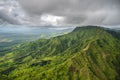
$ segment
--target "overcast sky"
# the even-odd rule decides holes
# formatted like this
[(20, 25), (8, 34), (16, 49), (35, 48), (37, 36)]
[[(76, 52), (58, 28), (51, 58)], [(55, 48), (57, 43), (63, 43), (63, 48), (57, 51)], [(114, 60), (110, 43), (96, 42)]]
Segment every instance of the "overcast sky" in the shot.
[(120, 25), (120, 0), (0, 0), (0, 22), (6, 22), (11, 24), (28, 25), (109, 25), (113, 26), (116, 25)]

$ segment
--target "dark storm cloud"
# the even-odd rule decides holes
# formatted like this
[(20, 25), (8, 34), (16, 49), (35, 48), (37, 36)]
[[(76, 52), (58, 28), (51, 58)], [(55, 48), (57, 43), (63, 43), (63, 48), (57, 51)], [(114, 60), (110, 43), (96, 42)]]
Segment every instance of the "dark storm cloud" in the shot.
[(110, 25), (116, 25), (120, 24), (120, 17), (119, 19), (120, 13), (120, 0), (19, 0), (20, 4), (22, 5), (23, 9), (27, 11), (29, 14), (34, 15), (49, 14), (57, 16), (63, 16), (65, 19), (65, 23), (68, 24), (96, 24), (105, 25), (103, 24)]
[(12, 17), (6, 14), (6, 12), (2, 10), (0, 10), (0, 19), (3, 23), (4, 21), (11, 24), (21, 24), (19, 22)]

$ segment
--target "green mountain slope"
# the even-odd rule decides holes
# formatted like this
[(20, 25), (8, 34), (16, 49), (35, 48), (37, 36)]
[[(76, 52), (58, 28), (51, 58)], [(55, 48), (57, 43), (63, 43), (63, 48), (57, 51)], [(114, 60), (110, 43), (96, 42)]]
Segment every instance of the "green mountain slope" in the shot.
[(100, 27), (94, 26), (86, 26), (82, 27), (78, 27), (71, 32), (71, 33), (56, 37), (49, 39), (42, 39), (32, 42), (20, 45), (13, 49), (13, 51), (5, 55), (0, 57), (0, 74), (1, 80), (52, 80), (120, 80), (120, 44), (120, 33), (112, 30)]

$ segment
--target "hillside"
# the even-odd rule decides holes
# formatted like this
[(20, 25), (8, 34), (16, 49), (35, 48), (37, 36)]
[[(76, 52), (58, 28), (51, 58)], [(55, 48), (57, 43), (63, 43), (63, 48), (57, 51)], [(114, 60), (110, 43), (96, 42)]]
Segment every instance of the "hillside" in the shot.
[(77, 27), (70, 33), (60, 36), (55, 37), (48, 39), (41, 39), (36, 41), (30, 42), (14, 47), (12, 52), (6, 53), (6, 55), (0, 57), (0, 74), (1, 80), (52, 80), (120, 80), (120, 33), (110, 29), (94, 26), (85, 26), (83, 27)]

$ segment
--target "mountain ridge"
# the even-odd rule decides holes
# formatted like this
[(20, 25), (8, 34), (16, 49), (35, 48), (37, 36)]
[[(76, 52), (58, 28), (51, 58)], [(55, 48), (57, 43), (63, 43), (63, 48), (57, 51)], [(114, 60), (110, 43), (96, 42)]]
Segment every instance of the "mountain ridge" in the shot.
[[(32, 80), (45, 80), (43, 79), (50, 80), (119, 80), (120, 78), (120, 67), (119, 69), (120, 63), (120, 59), (119, 61), (120, 53), (120, 45), (119, 33), (116, 32), (112, 30), (96, 26), (87, 26), (85, 27), (78, 27), (76, 28), (71, 32), (67, 34), (55, 37), (48, 39), (42, 39), (21, 45), (14, 49), (14, 51), (10, 52), (0, 59), (0, 61), (7, 59), (6, 64), (9, 64), (5, 67), (7, 68), (2, 68), (1, 67), (0, 72), (2, 71), (2, 78), (4, 74), (5, 75), (6, 70), (8, 71), (6, 77), (9, 79), (13, 80), (17, 80), (21, 79), (21, 80), (25, 79)], [(1, 63), (0, 66), (5, 65), (5, 63)], [(11, 69), (10, 71), (11, 67), (13, 67), (12, 70)]]

